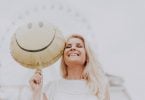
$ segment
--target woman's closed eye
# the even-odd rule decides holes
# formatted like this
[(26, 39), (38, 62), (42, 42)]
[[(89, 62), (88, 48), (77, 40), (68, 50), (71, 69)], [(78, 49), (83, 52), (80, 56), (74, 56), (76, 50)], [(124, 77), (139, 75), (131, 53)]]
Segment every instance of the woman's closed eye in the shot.
[(76, 47), (81, 48), (83, 48), (83, 45), (81, 44), (76, 44)]
[(71, 48), (72, 47), (71, 44), (68, 44), (64, 47), (67, 48)]
[[(78, 48), (83, 48), (84, 46), (83, 45), (78, 43), (79, 44), (74, 45)], [(68, 44), (64, 47), (67, 48), (71, 48), (73, 46), (70, 44)]]

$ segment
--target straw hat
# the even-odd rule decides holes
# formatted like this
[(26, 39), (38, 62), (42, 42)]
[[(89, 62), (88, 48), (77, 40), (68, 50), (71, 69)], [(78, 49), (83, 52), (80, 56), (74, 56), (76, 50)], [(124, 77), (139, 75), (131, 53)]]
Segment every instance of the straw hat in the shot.
[(65, 44), (65, 42), (64, 38), (59, 29), (50, 24), (47, 24), (43, 22), (34, 22), (32, 23), (28, 23), (23, 25), (19, 27), (18, 28), (15, 33), (12, 37), (10, 48), (12, 57), (19, 63), (25, 67), (35, 69), (40, 69), (48, 66), (52, 64), (58, 60), (61, 56), (63, 52)]

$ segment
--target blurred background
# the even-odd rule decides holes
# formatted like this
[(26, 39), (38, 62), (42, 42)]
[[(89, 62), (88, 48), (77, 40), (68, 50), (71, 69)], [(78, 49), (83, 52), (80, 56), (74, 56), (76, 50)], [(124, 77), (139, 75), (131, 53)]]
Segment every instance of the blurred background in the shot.
[[(10, 54), (9, 46), (11, 37), (15, 31), (18, 26), (22, 24), (31, 20), (44, 20), (49, 22), (57, 26), (65, 36), (72, 33), (78, 33), (84, 35), (88, 40), (95, 53), (101, 64), (103, 69), (108, 77), (111, 88), (110, 87), (111, 100), (145, 100), (145, 62), (145, 1), (143, 0), (86, 0), (22, 0), (0, 0), (0, 100), (19, 100), (21, 94), (28, 85), (29, 78), (34, 74), (34, 71), (23, 67), (13, 60)], [(55, 80), (61, 78), (59, 74), (59, 61), (48, 68), (43, 69), (44, 75), (44, 84), (52, 80)]]

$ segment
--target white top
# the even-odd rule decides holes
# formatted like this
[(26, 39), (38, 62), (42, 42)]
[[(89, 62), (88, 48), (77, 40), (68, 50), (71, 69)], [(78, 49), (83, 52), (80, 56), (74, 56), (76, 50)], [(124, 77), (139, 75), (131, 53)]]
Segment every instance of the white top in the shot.
[(98, 100), (97, 96), (93, 95), (87, 86), (86, 81), (84, 80), (68, 80), (62, 79), (57, 81), (51, 82), (45, 87), (44, 92), (46, 95), (48, 99), (49, 100)]

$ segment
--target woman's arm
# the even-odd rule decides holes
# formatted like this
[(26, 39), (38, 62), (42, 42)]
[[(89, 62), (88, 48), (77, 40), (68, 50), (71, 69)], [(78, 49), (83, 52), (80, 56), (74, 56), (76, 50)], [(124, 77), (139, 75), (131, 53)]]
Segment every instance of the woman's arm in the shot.
[(34, 94), (32, 100), (48, 100), (46, 95), (45, 94), (44, 92), (43, 94), (41, 93), (39, 94)]
[(38, 93), (33, 92), (32, 96), (32, 100), (43, 100), (43, 94), (42, 96), (41, 92), (36, 92)]
[(109, 85), (106, 86), (106, 87), (104, 100), (110, 100), (110, 94)]
[(46, 95), (44, 93), (43, 96), (43, 100), (48, 100)]

